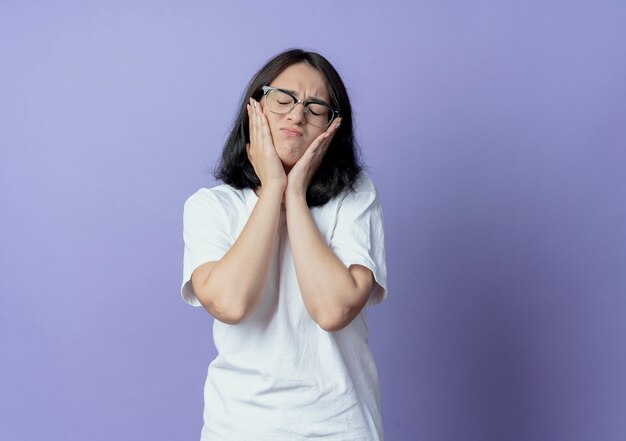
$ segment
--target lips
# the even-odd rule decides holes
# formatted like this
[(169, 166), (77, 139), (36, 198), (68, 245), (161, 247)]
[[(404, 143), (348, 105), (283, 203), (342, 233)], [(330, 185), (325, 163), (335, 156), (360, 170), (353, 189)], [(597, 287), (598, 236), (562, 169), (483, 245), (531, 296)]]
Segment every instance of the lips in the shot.
[(287, 127), (285, 127), (280, 129), (280, 131), (281, 131), (287, 135), (287, 136), (296, 137), (302, 136), (303, 134), (302, 132), (296, 129)]

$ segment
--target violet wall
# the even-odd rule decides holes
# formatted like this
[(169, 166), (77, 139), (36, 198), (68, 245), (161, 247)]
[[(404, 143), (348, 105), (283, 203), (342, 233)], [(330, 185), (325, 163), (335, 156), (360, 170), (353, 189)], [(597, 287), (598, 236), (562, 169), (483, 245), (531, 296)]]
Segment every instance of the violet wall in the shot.
[(368, 168), (382, 197), (387, 230), (389, 298), (369, 311), (372, 348), (379, 365), (387, 441), (521, 440), (614, 441), (626, 439), (626, 4), (622, 1), (519, 1), (307, 2), (113, 1), (1, 1), (0, 14), (0, 440), (50, 440), (198, 440), (202, 421), (202, 385), (213, 351), (210, 316), (183, 303), (179, 293), (182, 271), (182, 203), (197, 188), (215, 184), (209, 173), (219, 153), (246, 81), (270, 56), (291, 46), (321, 51), (336, 65), (348, 86), (356, 112), (357, 133)]

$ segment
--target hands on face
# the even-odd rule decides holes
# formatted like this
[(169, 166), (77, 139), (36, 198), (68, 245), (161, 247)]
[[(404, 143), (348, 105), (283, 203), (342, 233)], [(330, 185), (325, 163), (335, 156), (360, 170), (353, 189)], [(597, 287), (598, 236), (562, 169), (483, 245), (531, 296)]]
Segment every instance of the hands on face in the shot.
[(315, 138), (299, 160), (294, 165), (288, 175), (288, 185), (285, 193), (286, 197), (293, 196), (305, 196), (310, 182), (322, 161), (335, 133), (340, 125), (340, 117), (327, 128), (327, 130)]
[(308, 146), (302, 157), (295, 163), (288, 175), (285, 174), (284, 168), (274, 146), (267, 119), (261, 110), (260, 104), (251, 98), (247, 108), (249, 118), (250, 142), (247, 146), (248, 157), (261, 181), (262, 187), (277, 184), (284, 190), (285, 197), (289, 196), (304, 197), (311, 180), (319, 166), (341, 122), (341, 117), (336, 120)]
[(246, 145), (248, 157), (255, 171), (261, 182), (262, 187), (277, 185), (284, 190), (287, 185), (287, 178), (281, 161), (275, 149), (271, 135), (268, 122), (265, 116), (261, 111), (260, 106), (256, 101), (250, 98), (247, 108), (249, 119), (249, 124), (250, 142)]

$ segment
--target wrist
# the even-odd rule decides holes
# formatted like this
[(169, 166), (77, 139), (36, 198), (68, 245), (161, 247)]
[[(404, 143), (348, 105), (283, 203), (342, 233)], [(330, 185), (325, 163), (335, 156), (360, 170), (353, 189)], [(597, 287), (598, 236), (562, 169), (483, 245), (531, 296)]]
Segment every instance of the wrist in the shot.
[(285, 192), (285, 186), (278, 182), (274, 183), (266, 183), (259, 187), (255, 191), (259, 198), (263, 197), (274, 198), (282, 199)]
[(285, 197), (296, 198), (302, 198), (306, 199), (307, 188), (303, 183), (299, 185), (289, 180), (287, 186), (285, 190)]
[(303, 205), (307, 206), (306, 196), (306, 192), (296, 191), (290, 190), (288, 189), (285, 193), (285, 203), (286, 207), (298, 205)]

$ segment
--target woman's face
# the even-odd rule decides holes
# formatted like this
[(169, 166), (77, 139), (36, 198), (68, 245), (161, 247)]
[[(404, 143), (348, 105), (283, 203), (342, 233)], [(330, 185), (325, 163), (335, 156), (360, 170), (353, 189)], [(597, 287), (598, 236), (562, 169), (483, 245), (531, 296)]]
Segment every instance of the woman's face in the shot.
[[(293, 110), (286, 114), (281, 115), (270, 112), (264, 105), (265, 98), (261, 101), (263, 111), (267, 118), (274, 145), (287, 173), (301, 157), (316, 137), (325, 132), (327, 128), (319, 128), (307, 123), (303, 105), (297, 104)], [(306, 101), (312, 98), (316, 98), (330, 104), (330, 97), (324, 76), (316, 69), (305, 63), (298, 63), (287, 67), (268, 85), (289, 91), (300, 100)]]

